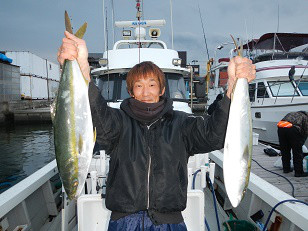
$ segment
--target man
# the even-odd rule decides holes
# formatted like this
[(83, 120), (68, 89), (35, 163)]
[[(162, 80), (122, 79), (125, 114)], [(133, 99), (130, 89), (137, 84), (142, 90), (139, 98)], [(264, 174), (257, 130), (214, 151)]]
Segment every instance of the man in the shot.
[[(232, 88), (237, 78), (246, 78), (251, 82), (255, 77), (255, 66), (246, 58), (236, 57), (230, 61), (229, 70), (229, 88), (224, 98), (218, 104), (211, 117), (196, 117), (186, 113), (173, 110), (172, 100), (164, 97), (165, 87), (165, 80), (163, 72), (152, 62), (143, 62), (134, 66), (127, 75), (127, 88), (131, 98), (124, 100), (121, 105), (121, 109), (114, 109), (109, 107), (94, 83), (90, 82), (89, 87), (89, 94), (93, 123), (97, 130), (97, 141), (106, 151), (110, 156), (110, 167), (107, 181), (106, 206), (112, 213), (108, 230), (186, 230), (181, 213), (186, 207), (187, 193), (187, 162), (189, 157), (197, 153), (209, 152), (223, 147), (228, 117)], [(77, 60), (85, 77), (90, 80), (89, 65), (87, 59), (88, 55), (85, 42), (66, 32), (65, 37), (58, 53), (58, 60), (62, 65), (65, 59)]]
[(304, 177), (308, 176), (308, 173), (303, 173), (303, 156), (302, 147), (307, 139), (308, 131), (308, 113), (304, 111), (300, 111), (296, 112), (290, 112), (277, 124), (278, 128), (278, 135), (280, 147), (282, 158), (283, 172), (286, 173), (292, 172), (290, 165), (291, 153), (290, 154), (291, 148), (293, 153), (293, 162), (295, 174), (295, 177)]

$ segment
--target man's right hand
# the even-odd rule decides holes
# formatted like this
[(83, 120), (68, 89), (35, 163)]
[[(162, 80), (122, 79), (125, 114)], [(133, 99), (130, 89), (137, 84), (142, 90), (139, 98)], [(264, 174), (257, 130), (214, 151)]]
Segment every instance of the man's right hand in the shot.
[(66, 31), (64, 32), (65, 36), (62, 41), (62, 44), (58, 50), (57, 57), (58, 61), (62, 66), (63, 64), (65, 59), (69, 60), (73, 60), (77, 59), (77, 61), (79, 64), (82, 73), (85, 78), (89, 81), (91, 80), (90, 77), (90, 69), (88, 61), (88, 52), (87, 48), (86, 43), (84, 40), (80, 39)]

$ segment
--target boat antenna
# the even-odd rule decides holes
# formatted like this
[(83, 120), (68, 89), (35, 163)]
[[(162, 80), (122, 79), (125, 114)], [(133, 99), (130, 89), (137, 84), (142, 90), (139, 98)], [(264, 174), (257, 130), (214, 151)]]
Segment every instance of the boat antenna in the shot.
[(114, 2), (115, 1), (111, 0), (112, 8), (112, 23), (113, 37), (113, 45), (115, 41), (115, 36), (114, 21)]
[(108, 54), (109, 48), (108, 41), (109, 43), (108, 38), (108, 32), (107, 19), (107, 6), (105, 10), (106, 10), (105, 16), (106, 18), (105, 20), (106, 24), (105, 26), (106, 30), (106, 47), (107, 51), (106, 49), (107, 59), (107, 78), (108, 76), (107, 85), (107, 96), (109, 100), (110, 87), (109, 89), (110, 81), (109, 65), (109, 61)]
[(274, 56), (276, 45), (276, 36), (278, 38), (277, 34), (279, 30), (279, 4), (278, 2), (278, 7), (277, 22), (277, 31), (274, 35), (274, 42), (273, 46), (274, 44), (272, 58), (273, 60)]
[(209, 60), (210, 60), (209, 55), (207, 44), (206, 38), (205, 34), (203, 21), (202, 18), (199, 4), (199, 0), (198, 0), (198, 4), (199, 14), (202, 26), (204, 40), (206, 48), (208, 59)]
[(106, 31), (106, 26), (105, 28), (106, 23), (105, 18), (105, 13), (104, 15), (105, 11), (105, 1), (103, 0), (103, 24), (104, 38), (104, 48), (105, 52), (107, 48), (107, 44)]
[(258, 51), (256, 50), (255, 50), (254, 37), (254, 16), (252, 13), (252, 18), (251, 33), (251, 42), (252, 40), (251, 48), (252, 46), (251, 50), (256, 52), (255, 53), (255, 55), (256, 55)]
[(276, 40), (277, 32), (274, 33), (274, 38), (272, 39), (274, 39), (273, 43), (273, 47), (272, 60), (274, 57), (276, 44)]
[(139, 32), (138, 32), (139, 34), (138, 39), (139, 41), (138, 46), (139, 50), (138, 48), (139, 54), (139, 64), (140, 62), (140, 51), (141, 47), (140, 36), (140, 19), (142, 16), (142, 10), (140, 6), (140, 0), (136, 0), (136, 6), (137, 12), (136, 17), (138, 21), (138, 26)]
[(247, 49), (248, 55), (250, 58), (250, 54), (249, 41), (247, 29), (247, 23), (245, 18), (245, 23), (246, 37), (247, 43), (246, 41), (247, 45)]
[(142, 0), (142, 9), (143, 15), (142, 13), (142, 18), (144, 21), (144, 6), (143, 8), (144, 4), (144, 1)]
[(278, 5), (278, 15), (277, 28), (277, 34), (279, 31), (279, 18), (280, 14), (279, 9), (279, 2)]
[(171, 23), (171, 39), (172, 49), (174, 49), (174, 42), (173, 27), (173, 13), (172, 0), (170, 0), (170, 13), (171, 21), (170, 19)]

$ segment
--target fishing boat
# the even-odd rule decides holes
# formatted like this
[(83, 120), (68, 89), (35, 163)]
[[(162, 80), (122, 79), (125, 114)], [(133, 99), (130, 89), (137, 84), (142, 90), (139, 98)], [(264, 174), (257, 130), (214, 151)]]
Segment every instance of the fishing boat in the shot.
[[(190, 75), (190, 70), (186, 68), (181, 67), (181, 60), (179, 57), (178, 52), (172, 49), (168, 49), (166, 43), (157, 39), (161, 33), (159, 28), (149, 28), (151, 27), (165, 26), (165, 20), (146, 20), (144, 21), (123, 21), (115, 22), (115, 26), (121, 28), (130, 28), (127, 30), (123, 30), (123, 39), (116, 42), (111, 50), (107, 50), (99, 61), (101, 67), (92, 70), (91, 74), (96, 79), (96, 83), (105, 99), (109, 102), (109, 106), (116, 108), (119, 108), (122, 101), (127, 98), (130, 97), (126, 88), (126, 75), (131, 68), (138, 63), (145, 61), (151, 61), (161, 68), (164, 73), (166, 80), (166, 96), (173, 99), (173, 107), (178, 110), (191, 113), (191, 109), (188, 104), (188, 100), (186, 97), (186, 89), (184, 81), (184, 76)], [(146, 39), (146, 29), (148, 28), (150, 39)], [(134, 31), (134, 35), (132, 36), (132, 30)]]
[[(99, 194), (103, 192), (101, 187), (97, 190), (98, 185), (104, 185), (104, 180), (108, 174), (108, 162), (104, 161), (106, 156), (102, 153), (100, 162), (95, 156), (93, 159), (89, 171), (89, 177), (79, 202), (73, 201), (68, 201), (61, 187), (61, 182), (55, 160), (0, 195), (0, 218), (2, 230), (72, 230), (77, 229), (77, 215), (79, 230), (97, 230), (90, 227), (86, 228), (82, 228), (84, 223), (88, 224), (96, 217), (93, 212), (89, 213), (83, 206), (80, 201), (87, 204), (90, 201), (96, 201), (96, 205), (104, 205), (103, 200)], [(126, 87), (126, 76), (128, 71), (136, 64), (144, 61), (151, 61), (161, 68), (165, 75), (166, 79), (166, 96), (173, 99), (173, 107), (184, 112), (191, 113), (191, 109), (186, 98), (186, 89), (184, 81), (184, 76), (190, 75), (190, 70), (182, 67), (178, 52), (172, 49), (168, 49), (166, 43), (158, 39), (161, 33), (159, 27), (165, 25), (165, 20), (140, 20), (140, 16), (137, 21), (121, 21), (115, 22), (115, 26), (121, 28), (127, 28), (123, 31), (123, 39), (116, 42), (112, 49), (108, 50), (107, 45), (103, 57), (99, 61), (100, 67), (92, 69), (91, 75), (110, 107), (119, 108), (121, 103), (124, 99), (129, 97)], [(97, 226), (104, 227), (108, 224), (109, 216), (100, 221), (104, 223)], [(110, 215), (110, 211), (105, 208), (103, 211), (105, 215)], [(148, 32), (150, 39), (146, 39), (146, 32)], [(86, 218), (91, 214), (92, 219)], [(101, 210), (97, 215), (101, 217)], [(78, 207), (78, 215), (76, 208), (77, 203)], [(104, 170), (104, 166), (107, 166), (107, 170)]]
[[(102, 149), (93, 157), (88, 176), (82, 194), (77, 200), (69, 201), (63, 189), (55, 160), (17, 184), (0, 194), (0, 224), (2, 230), (16, 231), (37, 230), (60, 230), (64, 231), (71, 230), (107, 230), (111, 212), (105, 206), (104, 200), (105, 194), (105, 183), (108, 176), (108, 157)], [(279, 215), (283, 220), (281, 224), (281, 230), (304, 230), (308, 225), (308, 207), (304, 205), (286, 203), (277, 208), (272, 216), (271, 209), (283, 200), (295, 199), (252, 173), (244, 200), (236, 209), (231, 207), (224, 188), (222, 162), (222, 150), (209, 153), (199, 154), (189, 159), (188, 168), (188, 184), (187, 207), (183, 214), (184, 219), (189, 231), (232, 229), (231, 226), (242, 225), (253, 230), (260, 230), (260, 224), (266, 224), (267, 217), (269, 217), (269, 225), (275, 222), (275, 218)], [(128, 96), (125, 83), (126, 74), (135, 64), (144, 61), (151, 61), (158, 65), (165, 73), (167, 81), (166, 95), (174, 100), (174, 109), (192, 113), (185, 95), (185, 86), (183, 76), (191, 74), (189, 69), (179, 67), (180, 60), (176, 51), (168, 48), (164, 42), (157, 39), (160, 32), (157, 28), (149, 28), (165, 25), (164, 20), (139, 20), (134, 21), (117, 22), (115, 26), (131, 28), (135, 31), (135, 37), (131, 38), (130, 30), (123, 30), (123, 35), (127, 38), (116, 42), (111, 50), (106, 50), (100, 62), (101, 67), (93, 69), (91, 73), (103, 95), (111, 107), (118, 108), (122, 100)], [(146, 39), (146, 29), (149, 29), (150, 39)], [(230, 214), (239, 219), (230, 220)], [(264, 214), (259, 215), (261, 209)]]
[(218, 94), (223, 94), (227, 87), (227, 83), (228, 77), (227, 70), (230, 59), (231, 58), (221, 58), (216, 61), (215, 62), (215, 59), (213, 64), (210, 68), (210, 77), (208, 80), (207, 104), (208, 105), (212, 104), (216, 98)]
[[(279, 145), (277, 130), (277, 122), (281, 120), (287, 113), (301, 110), (308, 111), (308, 53), (307, 49), (308, 39), (308, 34), (288, 33), (269, 33), (262, 35), (259, 39), (255, 39), (242, 46), (246, 51), (246, 56), (253, 60), (256, 67), (256, 79), (249, 84), (249, 88), (253, 125), (253, 131), (259, 135), (259, 140), (270, 144)], [(212, 68), (215, 78), (212, 89), (209, 92), (209, 104), (213, 102), (218, 93), (223, 93), (226, 83), (225, 76), (228, 58), (225, 58), (218, 61)], [(307, 147), (308, 141), (305, 142)]]
[[(306, 194), (306, 205), (294, 203), (295, 198), (267, 182), (255, 174), (251, 172), (250, 181), (244, 199), (237, 208), (232, 208), (225, 191), (223, 180), (223, 152), (218, 150), (210, 153), (200, 154), (190, 158), (188, 166), (188, 194), (187, 207), (183, 214), (185, 222), (189, 231), (213, 230), (226, 229), (222, 224), (227, 222), (233, 231), (236, 225), (247, 228), (243, 230), (263, 230), (263, 225), (267, 223), (269, 227), (274, 224), (278, 225), (282, 231), (290, 231), (307, 230), (308, 224), (308, 195)], [(0, 224), (3, 230), (23, 231), (28, 230), (82, 230), (107, 230), (111, 212), (105, 207), (104, 198), (104, 184), (108, 170), (108, 160), (102, 150), (99, 156), (94, 157), (88, 178), (82, 195), (75, 201), (68, 201), (61, 187), (61, 182), (55, 160), (6, 191), (0, 194)], [(214, 187), (206, 185), (206, 172), (209, 172), (209, 177)], [(254, 146), (254, 151), (263, 149), (261, 144)], [(230, 220), (230, 214), (238, 219)], [(261, 153), (256, 153), (259, 157)]]

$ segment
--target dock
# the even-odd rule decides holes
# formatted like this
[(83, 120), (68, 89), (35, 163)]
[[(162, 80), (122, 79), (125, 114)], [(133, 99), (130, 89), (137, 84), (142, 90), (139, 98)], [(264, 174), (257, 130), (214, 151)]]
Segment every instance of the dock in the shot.
[(50, 107), (45, 108), (30, 109), (22, 110), (16, 110), (12, 113), (14, 113), (14, 119), (15, 123), (21, 124), (24, 123), (34, 123), (32, 122), (41, 123), (50, 123), (51, 121)]
[[(260, 143), (253, 146), (253, 154), (252, 158), (257, 161), (260, 165), (266, 169), (284, 176), (290, 180), (294, 187), (294, 194), (296, 199), (301, 200), (308, 203), (308, 177), (294, 177), (294, 171), (290, 173), (283, 173), (283, 170), (276, 167), (274, 165), (279, 156), (270, 157), (264, 153), (264, 149), (269, 147)], [(258, 176), (291, 196), (292, 196), (292, 186), (283, 178), (275, 174), (269, 172), (265, 170), (260, 167), (252, 160), (252, 167), (251, 171)]]
[(0, 102), (0, 126), (5, 126), (9, 124), (22, 124), (45, 123), (51, 123), (50, 106), (53, 101), (51, 100), (14, 100), (16, 101), (4, 102)]

